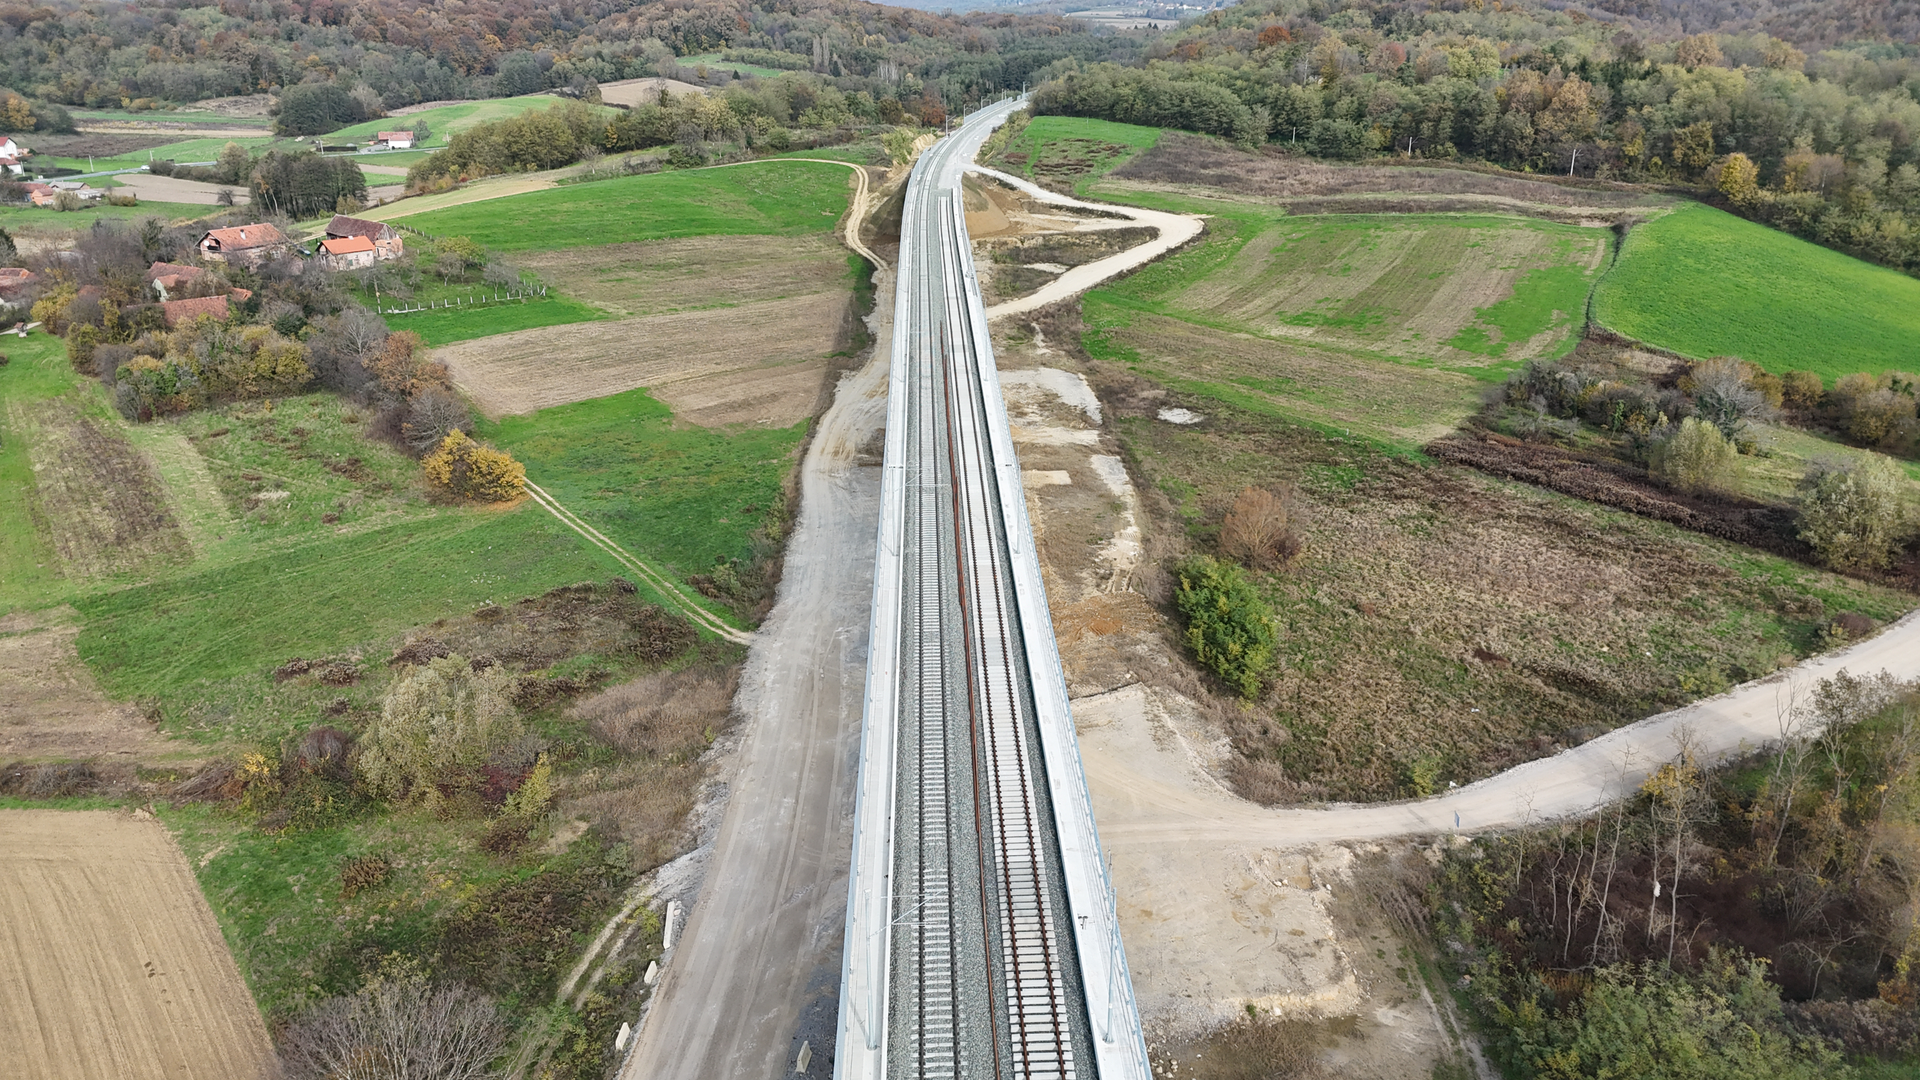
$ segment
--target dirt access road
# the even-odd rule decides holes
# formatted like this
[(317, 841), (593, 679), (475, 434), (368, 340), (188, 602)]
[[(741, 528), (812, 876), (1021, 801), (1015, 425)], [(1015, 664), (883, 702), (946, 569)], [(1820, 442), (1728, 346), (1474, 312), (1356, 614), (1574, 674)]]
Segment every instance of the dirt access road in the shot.
[(1683, 737), (1702, 761), (1722, 760), (1780, 738), (1794, 701), (1803, 700), (1817, 682), (1845, 670), (1861, 677), (1884, 671), (1900, 679), (1920, 679), (1920, 612), (1914, 612), (1874, 637), (1700, 702), (1625, 726), (1554, 756), (1530, 762), (1442, 796), (1414, 802), (1321, 809), (1267, 810), (1226, 794), (1172, 784), (1120, 758), (1088, 756), (1088, 777), (1102, 814), (1102, 837), (1109, 845), (1139, 848), (1215, 843), (1257, 844), (1285, 848), (1321, 843), (1497, 829), (1584, 814), (1635, 791), (1657, 766), (1674, 758)]
[(162, 827), (150, 818), (109, 811), (0, 810), (0, 1023), (5, 1075), (23, 1080), (111, 1077), (121, 1080), (244, 1080), (272, 1075), (273, 1055), (263, 1023), (183, 855)]
[[(811, 1076), (830, 1072), (837, 1004), (872, 582), (873, 546), (878, 524), (879, 467), (860, 451), (884, 424), (889, 356), (877, 349), (864, 367), (844, 380), (816, 430), (802, 466), (800, 517), (787, 551), (777, 605), (757, 634), (735, 706), (745, 715), (743, 742), (726, 781), (732, 792), (707, 876), (622, 1076), (628, 1080), (710, 1080), (721, 1077), (777, 1077), (791, 1072), (802, 1041), (812, 1045)], [(876, 341), (890, 340), (890, 312), (883, 304), (873, 320)], [(875, 278), (880, 295), (891, 295), (889, 274)]]

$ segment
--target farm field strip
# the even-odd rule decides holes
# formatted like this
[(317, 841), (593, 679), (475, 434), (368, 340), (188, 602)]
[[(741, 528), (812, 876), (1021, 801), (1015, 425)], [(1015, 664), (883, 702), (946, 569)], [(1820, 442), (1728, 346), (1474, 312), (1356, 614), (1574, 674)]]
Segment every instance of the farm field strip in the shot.
[(456, 381), (490, 417), (519, 414), (644, 387), (655, 387), (726, 371), (747, 371), (821, 357), (837, 349), (851, 299), (846, 292), (837, 292), (711, 309), (511, 333), (448, 346), (436, 354), (451, 370)]
[(8, 1048), (8, 1075), (28, 1080), (52, 1080), (81, 1075), (141, 1080), (173, 1080), (180, 1077), (241, 1078), (267, 1075), (273, 1062), (267, 1033), (184, 857), (158, 823), (108, 811), (0, 810), (0, 910), (0, 1044)]

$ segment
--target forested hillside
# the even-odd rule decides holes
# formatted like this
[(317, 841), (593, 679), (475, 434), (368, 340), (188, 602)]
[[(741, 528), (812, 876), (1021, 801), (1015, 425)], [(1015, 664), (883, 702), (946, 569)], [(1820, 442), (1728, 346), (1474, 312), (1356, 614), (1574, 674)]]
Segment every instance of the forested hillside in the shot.
[(642, 4), (589, 0), (477, 0), (457, 6), (325, 0), (188, 4), (154, 1), (57, 0), (44, 5), (0, 5), (0, 82), (30, 99), (90, 107), (144, 106), (264, 92), (308, 82), (330, 82), (359, 98), (368, 114), (429, 100), (523, 94), (550, 88), (652, 75), (673, 58), (736, 50), (777, 55), (741, 57), (760, 66), (816, 70), (831, 77), (868, 77), (917, 91), (923, 81), (954, 101), (1021, 83), (1031, 72), (1063, 57), (1128, 61), (1138, 57), (1137, 43), (1052, 15), (945, 15), (830, 0), (679, 0)]
[[(1318, 156), (1353, 159), (1383, 154), (1432, 160), (1479, 159), (1522, 170), (1591, 178), (1707, 185), (1743, 214), (1887, 265), (1920, 270), (1920, 49), (1910, 41), (1858, 43), (1812, 51), (1763, 31), (1665, 36), (1657, 29), (1601, 20), (1576, 7), (1559, 10), (1457, 0), (1428, 4), (1351, 0), (1276, 0), (1213, 12), (1155, 42), (1145, 66), (1063, 64), (1037, 95), (1036, 111), (1197, 130), (1253, 146), (1270, 140)], [(1761, 15), (1728, 11), (1733, 22), (1750, 25)]]

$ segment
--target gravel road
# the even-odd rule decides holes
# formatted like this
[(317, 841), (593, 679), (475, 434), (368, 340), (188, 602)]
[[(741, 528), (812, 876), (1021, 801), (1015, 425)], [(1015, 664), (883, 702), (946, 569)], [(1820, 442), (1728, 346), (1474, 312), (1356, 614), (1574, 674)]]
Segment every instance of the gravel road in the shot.
[[(663, 978), (656, 1001), (622, 1076), (628, 1080), (708, 1080), (721, 1077), (776, 1077), (790, 1072), (802, 1040), (813, 1047), (812, 1075), (826, 1075), (834, 1039), (862, 703), (880, 470), (860, 461), (860, 449), (883, 425), (889, 357), (878, 349), (867, 365), (843, 381), (818, 427), (802, 465), (800, 517), (788, 547), (777, 605), (756, 636), (737, 703), (746, 718), (744, 739), (728, 782), (732, 791), (707, 878)], [(876, 341), (890, 341), (890, 312), (883, 304), (874, 326)], [(889, 273), (875, 279), (880, 296), (893, 294)]]

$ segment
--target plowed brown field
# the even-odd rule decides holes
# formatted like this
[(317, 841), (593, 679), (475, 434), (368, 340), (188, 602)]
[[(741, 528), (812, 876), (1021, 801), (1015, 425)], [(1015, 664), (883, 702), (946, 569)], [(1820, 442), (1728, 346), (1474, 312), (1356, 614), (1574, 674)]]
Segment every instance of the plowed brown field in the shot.
[[(522, 331), (459, 343), (436, 350), (436, 358), (447, 363), (457, 384), (490, 416), (524, 413), (644, 387), (654, 389), (722, 373), (744, 373), (822, 359), (843, 345), (852, 297), (846, 290), (722, 308)], [(799, 417), (811, 412), (815, 392), (809, 392)], [(756, 379), (739, 382), (749, 391)]]
[(0, 1074), (23, 1080), (111, 1077), (115, 1080), (244, 1080), (271, 1075), (274, 1061), (266, 1030), (184, 858), (159, 823), (110, 811), (0, 810), (0, 1049)]

